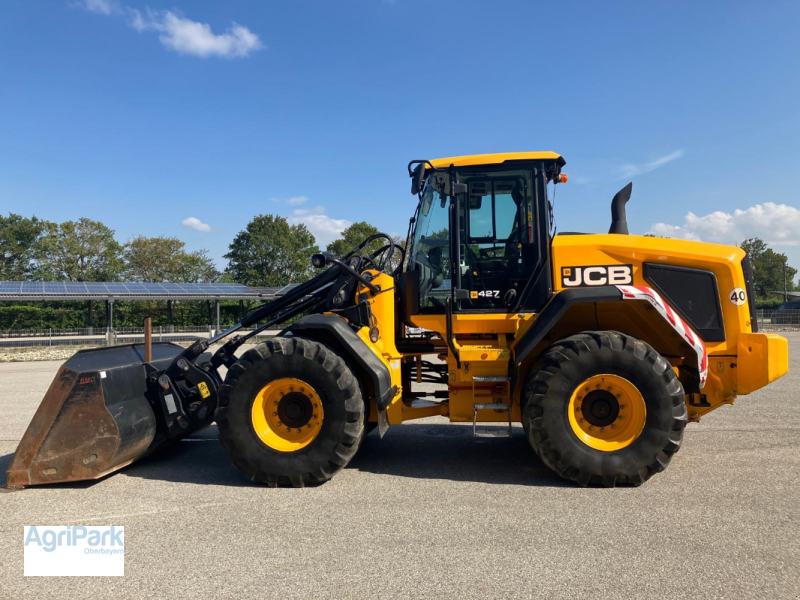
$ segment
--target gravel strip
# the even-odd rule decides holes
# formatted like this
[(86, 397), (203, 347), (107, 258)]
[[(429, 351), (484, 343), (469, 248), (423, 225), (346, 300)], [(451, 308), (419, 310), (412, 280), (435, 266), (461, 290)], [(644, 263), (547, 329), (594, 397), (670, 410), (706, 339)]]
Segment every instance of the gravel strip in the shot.
[(68, 347), (31, 347), (16, 349), (3, 349), (0, 353), (0, 363), (15, 362), (66, 360), (78, 351), (92, 346), (70, 346)]

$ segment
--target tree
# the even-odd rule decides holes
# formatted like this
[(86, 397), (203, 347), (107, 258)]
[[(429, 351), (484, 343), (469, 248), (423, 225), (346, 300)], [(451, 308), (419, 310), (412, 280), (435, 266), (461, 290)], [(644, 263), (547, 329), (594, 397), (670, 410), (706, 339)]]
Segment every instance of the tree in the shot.
[(36, 269), (36, 263), (41, 257), (43, 250), (42, 240), (51, 232), (54, 224), (41, 220), (36, 217), (26, 218), (10, 212), (7, 216), (0, 215), (0, 280), (22, 280), (30, 278)]
[(123, 270), (122, 247), (114, 238), (114, 231), (100, 222), (86, 218), (82, 218), (77, 221), (68, 221), (55, 226), (42, 242), (44, 255), (36, 271), (37, 276), (43, 279), (77, 281), (116, 281)]
[(126, 265), (126, 278), (132, 281), (152, 282), (194, 283), (215, 281), (219, 275), (212, 260), (208, 256), (206, 250), (186, 252), (185, 243), (177, 238), (160, 236), (156, 237), (137, 236), (125, 244), (124, 256)]
[[(379, 230), (374, 226), (362, 221), (354, 223), (342, 231), (340, 238), (327, 245), (326, 251), (341, 259), (356, 247), (360, 243), (370, 236), (376, 234)], [(385, 245), (385, 240), (380, 239), (371, 241), (361, 253), (365, 255), (368, 255), (376, 251)]]
[(178, 270), (176, 274), (179, 281), (188, 283), (209, 282), (213, 282), (217, 280), (220, 274), (213, 261), (208, 255), (208, 250), (203, 249), (184, 254), (180, 258), (178, 265)]
[(749, 254), (753, 271), (754, 286), (757, 298), (766, 299), (774, 297), (771, 292), (784, 290), (784, 264), (787, 290), (794, 290), (794, 280), (797, 273), (797, 269), (790, 267), (786, 255), (778, 253), (768, 247), (766, 243), (758, 238), (751, 238), (744, 241), (740, 246)]
[[(125, 274), (128, 281), (186, 283), (211, 282), (216, 280), (219, 274), (205, 250), (186, 252), (184, 242), (177, 238), (162, 236), (153, 237), (137, 236), (125, 244), (124, 255), (126, 265)], [(157, 312), (157, 304), (150, 302), (137, 303), (134, 308), (138, 310), (139, 317), (149, 316)], [(173, 325), (173, 301), (166, 300), (166, 322), (168, 326)], [(180, 322), (185, 323), (185, 312), (197, 312), (197, 308), (180, 303)]]
[(236, 281), (251, 286), (281, 286), (305, 281), (312, 275), (311, 256), (319, 251), (314, 238), (304, 224), (290, 225), (285, 218), (274, 215), (258, 215), (249, 223), (244, 231), (239, 232), (229, 247), (229, 251), (224, 257), (230, 261), (225, 271)]

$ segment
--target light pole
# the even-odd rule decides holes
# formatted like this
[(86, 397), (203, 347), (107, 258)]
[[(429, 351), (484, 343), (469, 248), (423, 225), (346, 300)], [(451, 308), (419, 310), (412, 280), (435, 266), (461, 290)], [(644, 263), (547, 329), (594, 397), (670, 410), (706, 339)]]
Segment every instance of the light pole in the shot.
[(788, 302), (787, 285), (786, 276), (786, 272), (788, 259), (786, 257), (783, 262), (783, 268), (784, 290), (784, 303)]

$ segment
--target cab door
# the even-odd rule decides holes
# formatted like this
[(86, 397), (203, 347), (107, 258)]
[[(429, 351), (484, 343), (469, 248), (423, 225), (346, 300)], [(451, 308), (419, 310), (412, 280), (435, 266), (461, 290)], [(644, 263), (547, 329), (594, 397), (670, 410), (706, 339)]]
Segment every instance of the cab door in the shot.
[(534, 167), (529, 169), (473, 170), (459, 173), (459, 182), (466, 186), (466, 193), (459, 195), (458, 252), (457, 287), (465, 291), (457, 306), (460, 311), (503, 312), (514, 311), (535, 312), (547, 302), (551, 293), (551, 278), (549, 272), (549, 216), (542, 169)]

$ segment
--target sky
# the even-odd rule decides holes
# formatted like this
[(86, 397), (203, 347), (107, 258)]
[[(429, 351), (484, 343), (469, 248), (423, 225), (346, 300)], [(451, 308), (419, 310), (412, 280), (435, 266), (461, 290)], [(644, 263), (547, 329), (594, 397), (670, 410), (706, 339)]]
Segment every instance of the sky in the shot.
[(800, 159), (800, 2), (569, 2), (438, 0), (318, 0), (272, 1), (4, 0), (0, 6), (0, 210), (57, 221), (88, 217), (108, 224), (122, 243), (136, 235), (179, 237), (192, 250), (206, 248), (222, 270), (228, 245), (254, 215), (274, 213), (307, 225), (322, 248), (352, 221), (368, 221), (386, 232), (404, 235), (416, 204), (405, 167), (410, 160), (479, 153), (551, 150), (564, 155), (569, 182), (558, 187), (555, 210), (559, 231), (607, 232), (611, 197), (630, 180), (634, 185), (627, 215), (631, 232), (734, 244), (758, 235), (800, 268), (800, 197), (797, 179)]

